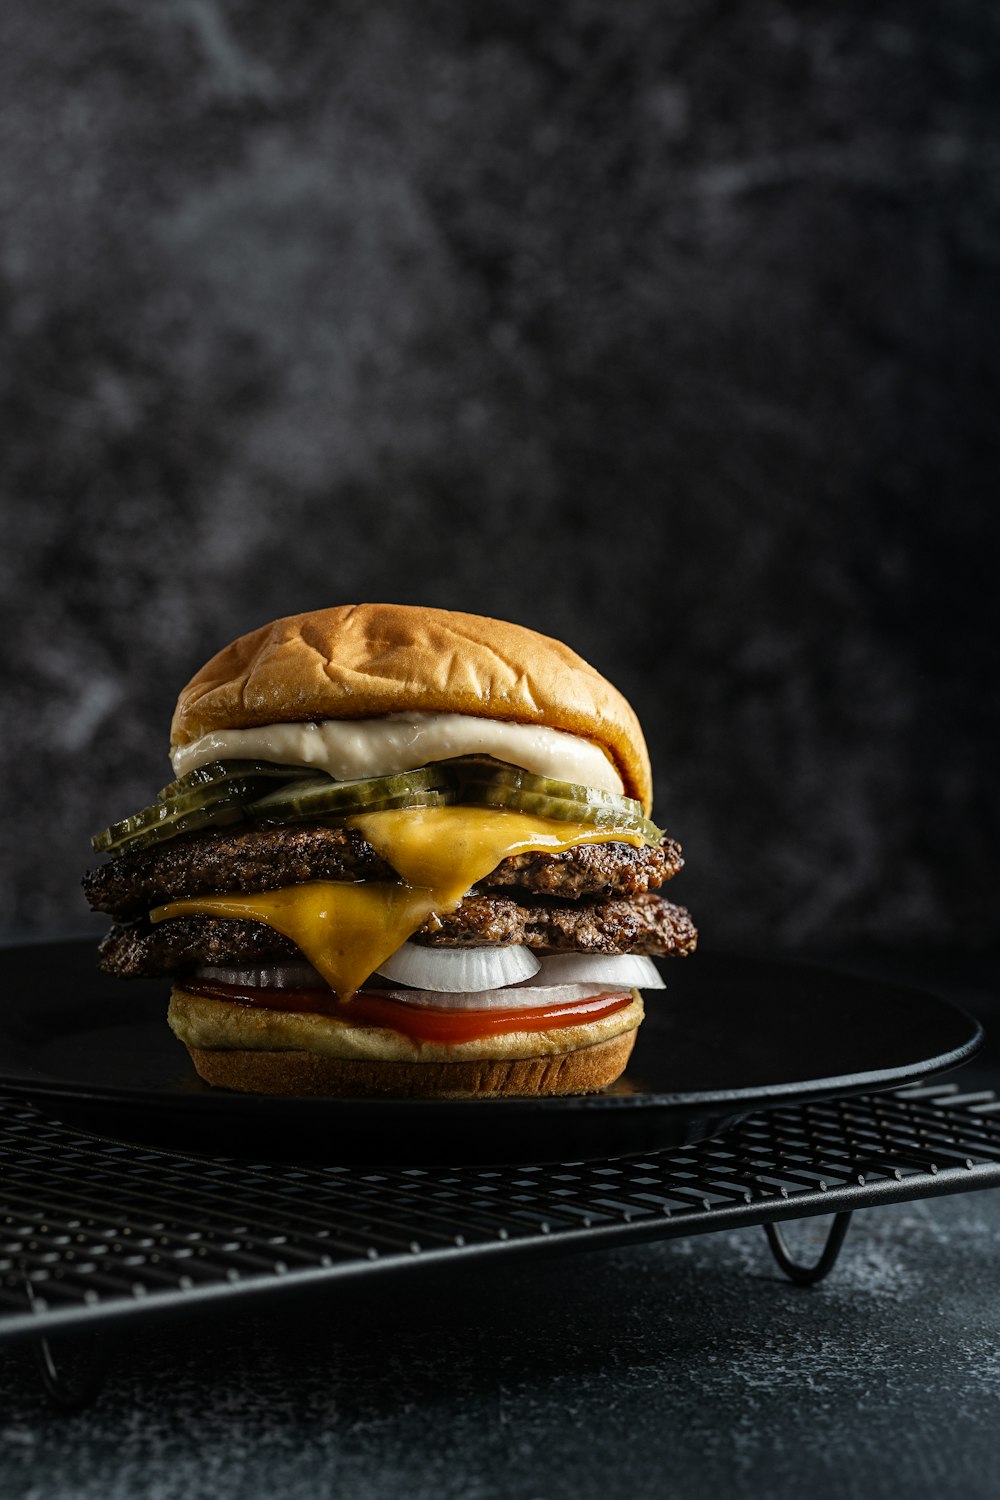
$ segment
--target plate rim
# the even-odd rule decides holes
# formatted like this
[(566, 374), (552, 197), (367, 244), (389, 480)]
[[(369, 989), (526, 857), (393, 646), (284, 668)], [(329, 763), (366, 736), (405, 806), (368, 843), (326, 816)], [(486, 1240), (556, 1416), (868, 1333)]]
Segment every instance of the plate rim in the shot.
[[(349, 1096), (262, 1095), (215, 1091), (190, 1093), (164, 1091), (152, 1096), (142, 1089), (47, 1078), (9, 1077), (0, 1062), (0, 1095), (42, 1103), (74, 1103), (118, 1110), (180, 1115), (206, 1112), (221, 1119), (247, 1113), (258, 1116), (320, 1113), (328, 1115), (400, 1112), (418, 1114), (473, 1107), (481, 1120), (487, 1113), (564, 1114), (638, 1111), (693, 1116), (714, 1113), (751, 1113), (771, 1107), (888, 1090), (948, 1071), (972, 1059), (984, 1043), (983, 1023), (961, 1006), (932, 992), (880, 979), (869, 979), (821, 964), (755, 955), (709, 954), (709, 958), (833, 978), (851, 984), (874, 984), (900, 997), (913, 996), (936, 1005), (965, 1023), (969, 1034), (961, 1045), (930, 1058), (870, 1071), (764, 1085), (682, 1093), (606, 1093), (547, 1097), (527, 1096), (481, 1099), (420, 1099)], [(87, 952), (92, 940), (72, 938), (0, 945), (0, 964), (11, 954), (65, 952), (75, 947)]]

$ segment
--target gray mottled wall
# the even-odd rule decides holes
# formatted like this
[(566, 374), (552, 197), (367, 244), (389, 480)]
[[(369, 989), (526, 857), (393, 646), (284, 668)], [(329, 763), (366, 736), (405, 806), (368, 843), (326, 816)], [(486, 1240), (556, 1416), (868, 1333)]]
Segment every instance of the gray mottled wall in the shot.
[(166, 778), (166, 727), (177, 688), (219, 644), (277, 614), (337, 602), (396, 597), (513, 617), (569, 640), (626, 689), (646, 723), (658, 777), (658, 814), (686, 845), (685, 896), (715, 944), (986, 943), (995, 938), (995, 797), (1000, 126), (997, 9), (987, 3), (683, 3), (368, 3), (40, 0), (0, 11), (0, 381), (4, 720), (0, 846), (3, 923), (16, 933), (88, 929), (77, 881), (91, 831), (145, 801)]

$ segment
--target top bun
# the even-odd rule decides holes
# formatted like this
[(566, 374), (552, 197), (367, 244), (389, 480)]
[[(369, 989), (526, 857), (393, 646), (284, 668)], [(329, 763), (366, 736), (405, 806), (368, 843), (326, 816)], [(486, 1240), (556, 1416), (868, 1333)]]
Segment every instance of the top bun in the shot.
[(590, 665), (562, 643), (524, 627), (474, 615), (416, 606), (364, 604), (325, 609), (283, 618), (245, 635), (215, 655), (181, 691), (171, 725), (171, 749), (189, 744), (210, 732), (308, 720), (365, 718), (402, 712), (450, 712), (546, 726), (591, 740), (601, 747), (619, 771), (627, 794), (639, 800), (648, 814), (652, 798), (650, 761), (638, 719), (626, 699)]

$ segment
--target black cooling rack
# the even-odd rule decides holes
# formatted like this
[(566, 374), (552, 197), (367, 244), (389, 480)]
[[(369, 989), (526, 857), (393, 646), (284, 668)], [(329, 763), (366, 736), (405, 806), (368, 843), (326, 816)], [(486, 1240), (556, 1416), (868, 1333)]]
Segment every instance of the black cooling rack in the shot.
[[(779, 1265), (794, 1281), (813, 1282), (831, 1270), (854, 1209), (1000, 1184), (1000, 1102), (993, 1093), (961, 1093), (950, 1084), (774, 1109), (696, 1145), (598, 1162), (480, 1168), (386, 1168), (274, 1164), (177, 1155), (80, 1133), (23, 1104), (0, 1103), (0, 1338), (33, 1337), (48, 1394), (60, 1405), (80, 1404), (95, 1388), (97, 1363), (68, 1381), (58, 1373), (50, 1337), (168, 1310), (193, 1310), (207, 1301), (281, 1293), (355, 1276), (485, 1255), (554, 1252), (763, 1224)], [(787, 1253), (778, 1222), (823, 1214), (835, 1215), (826, 1247), (814, 1266), (798, 1266)]]

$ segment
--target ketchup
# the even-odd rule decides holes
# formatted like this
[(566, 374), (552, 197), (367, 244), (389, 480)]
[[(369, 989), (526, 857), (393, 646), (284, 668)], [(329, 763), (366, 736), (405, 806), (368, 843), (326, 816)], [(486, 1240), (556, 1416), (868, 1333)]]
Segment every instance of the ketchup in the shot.
[(632, 1001), (631, 991), (613, 991), (571, 1002), (521, 1009), (464, 1010), (408, 1004), (373, 991), (358, 991), (349, 1000), (342, 1000), (330, 989), (267, 989), (230, 985), (214, 981), (183, 981), (184, 992), (204, 998), (277, 1011), (321, 1014), (357, 1025), (391, 1028), (414, 1040), (453, 1044), (513, 1031), (541, 1031), (595, 1022), (628, 1006)]

